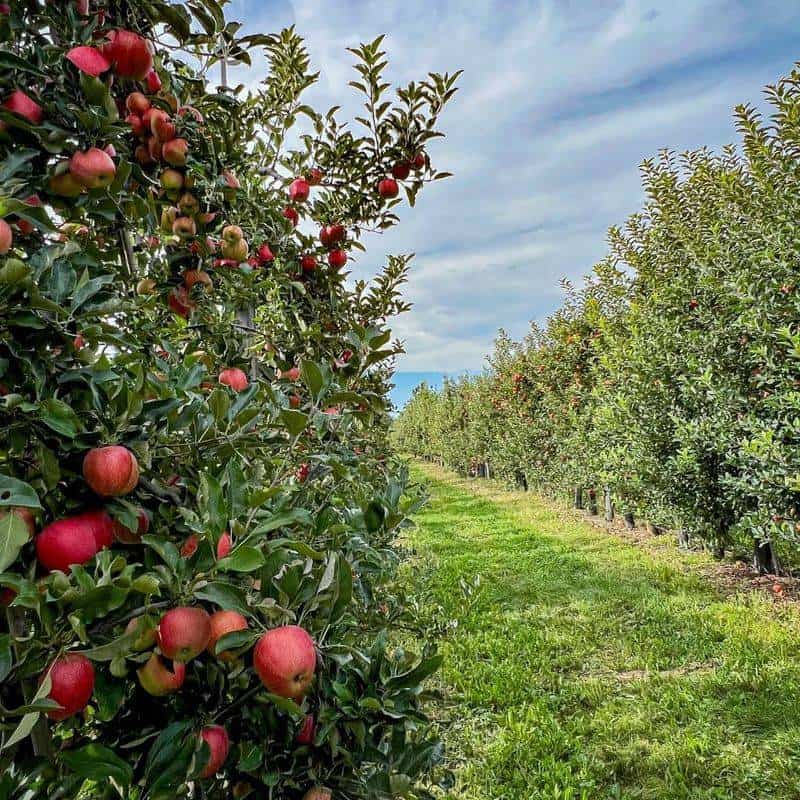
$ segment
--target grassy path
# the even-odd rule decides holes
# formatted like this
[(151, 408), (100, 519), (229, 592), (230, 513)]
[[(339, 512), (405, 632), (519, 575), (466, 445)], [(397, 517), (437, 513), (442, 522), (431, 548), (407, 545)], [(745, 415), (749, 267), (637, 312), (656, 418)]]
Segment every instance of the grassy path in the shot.
[[(635, 798), (800, 799), (800, 614), (793, 604), (778, 603), (759, 595), (723, 597), (692, 569), (680, 569), (667, 553), (649, 553), (520, 492), (505, 492), (492, 483), (467, 481), (427, 464), (414, 466), (416, 478), (427, 481), (432, 497), (409, 538), (419, 554), (414, 580), (457, 626), (446, 639), (443, 679), (451, 701), (443, 708), (449, 757), (459, 781), (448, 797), (476, 800)], [(479, 574), (481, 582), (470, 595), (461, 586)]]

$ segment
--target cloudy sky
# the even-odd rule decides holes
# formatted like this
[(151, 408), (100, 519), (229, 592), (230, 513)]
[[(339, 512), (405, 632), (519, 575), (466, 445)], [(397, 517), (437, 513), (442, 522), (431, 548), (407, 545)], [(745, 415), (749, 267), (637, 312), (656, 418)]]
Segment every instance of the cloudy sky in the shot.
[(422, 0), (359, 2), (352, 0), (233, 0), (228, 16), (246, 21), (247, 31), (273, 31), (293, 23), (306, 39), (321, 81), (308, 95), (316, 107), (338, 104), (351, 113), (357, 108), (348, 82), (353, 58), (344, 49), (386, 32), (390, 80), (400, 84), (430, 71), (465, 70), (459, 94), (442, 121), (447, 137), (429, 148), (435, 166), (456, 174), (424, 191), (415, 209), (404, 210), (399, 228), (366, 242), (369, 252), (355, 267), (356, 276), (372, 274), (387, 252), (417, 253), (408, 293), (415, 309), (394, 324), (395, 332), (405, 340), (408, 353), (399, 367), (406, 372), (479, 370), (500, 326), (519, 338), (532, 320), (543, 320), (560, 302), (559, 278), (580, 278), (604, 255), (607, 226), (622, 221), (642, 203), (637, 165), (664, 146), (678, 150), (737, 141), (730, 110), (741, 101), (762, 105), (762, 87), (788, 71), (800, 56), (800, 4), (791, 0), (547, 0), (506, 2)]

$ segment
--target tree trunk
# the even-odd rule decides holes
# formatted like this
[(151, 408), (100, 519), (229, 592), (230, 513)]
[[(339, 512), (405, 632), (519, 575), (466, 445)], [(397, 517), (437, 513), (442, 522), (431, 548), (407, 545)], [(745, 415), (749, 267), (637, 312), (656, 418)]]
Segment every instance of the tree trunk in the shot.
[(776, 554), (771, 542), (768, 540), (754, 540), (754, 550), (753, 565), (755, 570), (760, 574), (768, 574), (777, 575), (780, 571), (780, 565)]
[(614, 520), (614, 508), (611, 491), (610, 487), (606, 486), (604, 489), (604, 497), (605, 519), (610, 522)]
[(574, 509), (583, 509), (583, 491), (582, 487), (578, 486), (574, 488)]
[(594, 516), (598, 514), (598, 510), (596, 490), (594, 488), (590, 488), (588, 492), (588, 497), (589, 501), (588, 508), (589, 514)]
[(631, 529), (635, 528), (635, 520), (633, 512), (624, 512), (623, 517), (626, 528)]
[(684, 528), (678, 530), (677, 536), (678, 544), (680, 548), (685, 550), (690, 548), (691, 543), (691, 539), (690, 534), (688, 530)]

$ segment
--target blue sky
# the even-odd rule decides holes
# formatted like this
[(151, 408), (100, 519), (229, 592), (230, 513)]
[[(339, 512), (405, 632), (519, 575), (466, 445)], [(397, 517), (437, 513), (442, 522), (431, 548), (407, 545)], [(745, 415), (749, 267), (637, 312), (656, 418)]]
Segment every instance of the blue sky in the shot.
[[(390, 80), (403, 83), (425, 72), (465, 69), (461, 91), (442, 121), (448, 137), (430, 146), (433, 164), (456, 175), (426, 190), (414, 209), (403, 210), (399, 228), (367, 240), (368, 254), (360, 256), (353, 273), (358, 277), (372, 275), (387, 253), (417, 253), (407, 293), (415, 308), (393, 325), (408, 351), (399, 368), (406, 373), (479, 371), (499, 327), (520, 338), (533, 320), (542, 320), (561, 303), (560, 278), (580, 279), (605, 254), (605, 231), (641, 206), (638, 164), (664, 147), (680, 150), (706, 145), (716, 148), (737, 139), (730, 110), (745, 100), (763, 106), (762, 87), (788, 71), (800, 56), (800, 4), (786, 0), (547, 0), (524, 2), (386, 0), (382, 2), (233, 0), (229, 16), (245, 20), (247, 31), (275, 30), (292, 23), (306, 39), (321, 82), (307, 95), (315, 106), (343, 105), (342, 116), (356, 112), (356, 99), (349, 86), (352, 58), (344, 48), (386, 32)], [(261, 64), (239, 78), (253, 84), (264, 72)]]

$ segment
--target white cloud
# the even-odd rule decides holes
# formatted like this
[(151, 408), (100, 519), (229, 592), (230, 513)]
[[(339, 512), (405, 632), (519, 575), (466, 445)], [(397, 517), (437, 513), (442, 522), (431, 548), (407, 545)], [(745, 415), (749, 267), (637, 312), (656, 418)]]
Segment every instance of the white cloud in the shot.
[(386, 32), (390, 79), (397, 84), (430, 72), (465, 68), (461, 92), (441, 121), (448, 137), (431, 145), (432, 160), (456, 176), (424, 191), (415, 208), (404, 210), (399, 228), (367, 240), (368, 255), (360, 257), (353, 271), (361, 277), (373, 273), (387, 252), (418, 252), (408, 289), (415, 308), (394, 326), (409, 349), (400, 369), (448, 371), (479, 368), (499, 326), (523, 336), (531, 318), (541, 319), (559, 303), (559, 277), (579, 278), (605, 253), (605, 230), (641, 205), (638, 163), (664, 146), (680, 149), (719, 145), (737, 139), (729, 110), (739, 101), (759, 101), (762, 86), (790, 68), (797, 44), (789, 35), (800, 20), (800, 10), (780, 0), (525, 0), (457, 2), (453, 0), (387, 0), (383, 3), (307, 0), (260, 5), (253, 0), (234, 0), (231, 16), (246, 19), (248, 30), (270, 30), (295, 21), (322, 76), (309, 98), (318, 105), (342, 104), (343, 115), (354, 113), (357, 99), (346, 85), (351, 76), (352, 57), (344, 48)]

